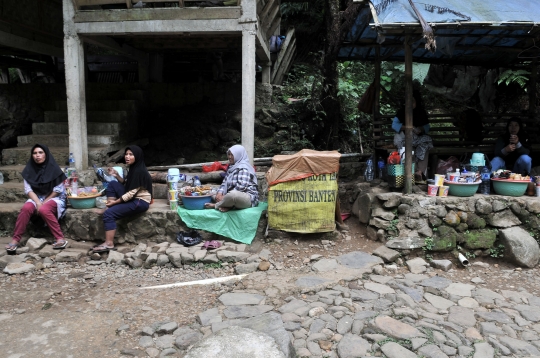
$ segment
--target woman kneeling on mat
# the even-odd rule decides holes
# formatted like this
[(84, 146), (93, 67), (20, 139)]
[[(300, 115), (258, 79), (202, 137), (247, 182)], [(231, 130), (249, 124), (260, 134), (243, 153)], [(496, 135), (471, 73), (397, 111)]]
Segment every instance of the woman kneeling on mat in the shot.
[(114, 168), (108, 167), (108, 174), (114, 176), (118, 181), (109, 182), (106, 190), (107, 200), (107, 208), (103, 213), (103, 219), (105, 231), (105, 242), (93, 248), (94, 252), (106, 252), (111, 250), (115, 250), (114, 243), (114, 237), (116, 230), (116, 220), (139, 213), (147, 211), (152, 200), (152, 181), (144, 162), (143, 150), (139, 147), (134, 145), (126, 148), (124, 158), (129, 170), (125, 181)]
[(256, 207), (258, 204), (258, 198), (257, 179), (255, 171), (249, 160), (248, 154), (243, 146), (239, 145), (234, 145), (228, 150), (227, 155), (229, 162), (229, 166), (222, 184), (218, 190), (215, 199), (215, 203), (209, 203), (205, 204), (205, 208), (214, 208), (222, 212), (226, 212), (232, 209), (243, 209), (251, 207)]
[(39, 215), (48, 226), (56, 241), (53, 245), (53, 249), (63, 249), (67, 246), (67, 242), (64, 238), (58, 220), (64, 216), (66, 208), (66, 194), (64, 184), (66, 176), (62, 170), (55, 161), (47, 146), (39, 144), (35, 144), (30, 151), (31, 156), (22, 172), (25, 193), (29, 198), (23, 206), (18, 216), (12, 240), (6, 247), (6, 251), (15, 252), (19, 245), (21, 238), (25, 231), (28, 223), (34, 214)]

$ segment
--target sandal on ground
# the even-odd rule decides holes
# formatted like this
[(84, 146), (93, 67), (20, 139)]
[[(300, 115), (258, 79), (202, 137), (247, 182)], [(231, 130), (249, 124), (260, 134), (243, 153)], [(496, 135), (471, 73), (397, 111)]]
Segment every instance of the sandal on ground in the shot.
[(68, 241), (66, 240), (59, 240), (52, 245), (53, 249), (58, 250), (65, 249), (67, 247), (68, 243)]
[(6, 246), (6, 251), (11, 252), (15, 252), (17, 249), (18, 248), (18, 244), (14, 244), (10, 243)]
[(98, 245), (93, 248), (93, 252), (96, 253), (100, 253), (112, 251), (114, 251), (117, 249), (114, 247), (110, 247), (104, 244), (99, 244), (101, 245)]
[(208, 250), (212, 249), (216, 249), (222, 246), (220, 242), (216, 240), (211, 240), (213, 241), (206, 241), (203, 245), (204, 248)]

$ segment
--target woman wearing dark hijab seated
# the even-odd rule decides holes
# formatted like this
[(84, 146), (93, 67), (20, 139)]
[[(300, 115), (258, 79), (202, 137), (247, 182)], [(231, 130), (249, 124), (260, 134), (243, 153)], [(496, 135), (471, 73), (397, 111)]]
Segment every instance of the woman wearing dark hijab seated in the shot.
[(517, 117), (513, 117), (508, 120), (506, 127), (506, 131), (496, 140), (494, 152), (495, 156), (491, 161), (492, 171), (496, 171), (502, 168), (505, 168), (511, 170), (515, 173), (529, 175), (532, 167), (532, 160), (530, 156), (529, 139), (521, 120)]
[(152, 181), (144, 162), (143, 150), (139, 147), (134, 145), (126, 148), (124, 159), (129, 168), (127, 176), (124, 180), (113, 167), (108, 167), (108, 174), (114, 176), (118, 181), (109, 182), (106, 192), (107, 198), (107, 208), (103, 213), (103, 219), (105, 231), (105, 242), (94, 247), (94, 252), (106, 252), (111, 250), (115, 250), (114, 243), (114, 238), (116, 230), (116, 220), (139, 213), (147, 211), (152, 200)]
[(258, 204), (258, 198), (257, 179), (255, 171), (249, 160), (248, 154), (243, 146), (239, 145), (234, 145), (228, 150), (227, 155), (229, 162), (229, 166), (222, 184), (219, 188), (215, 198), (216, 203), (209, 203), (205, 204), (205, 208), (214, 208), (223, 212), (229, 211), (233, 208), (238, 209), (243, 209), (251, 207), (256, 207)]
[(53, 249), (64, 249), (67, 245), (67, 241), (65, 240), (58, 221), (65, 214), (66, 206), (66, 194), (64, 186), (65, 175), (54, 159), (46, 145), (37, 144), (32, 147), (30, 152), (31, 156), (22, 173), (24, 180), (24, 185), (25, 193), (29, 198), (22, 208), (19, 214), (16, 222), (12, 241), (6, 246), (6, 250), (12, 252), (16, 251), (32, 215), (36, 214), (40, 216), (49, 228), (49, 229), (57, 241), (53, 244)]

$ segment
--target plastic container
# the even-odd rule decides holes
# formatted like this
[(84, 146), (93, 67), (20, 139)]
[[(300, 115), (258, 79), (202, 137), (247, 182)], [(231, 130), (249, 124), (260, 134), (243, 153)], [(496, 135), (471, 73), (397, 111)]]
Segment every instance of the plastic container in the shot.
[(481, 177), (482, 183), (480, 186), (480, 193), (485, 195), (489, 195), (490, 193), (490, 171), (485, 165), (482, 169), (481, 173)]
[(371, 156), (367, 161), (366, 164), (366, 168), (364, 174), (365, 180), (368, 181), (372, 181), (374, 178), (374, 169), (373, 160)]
[(74, 177), (72, 172), (71, 183), (71, 191), (73, 196), (77, 196), (78, 190), (78, 177), (75, 175)]
[(174, 200), (175, 201), (171, 200), (169, 203), (170, 205), (170, 209), (174, 211), (176, 211), (178, 207), (178, 201)]
[(178, 168), (169, 168), (168, 171), (167, 181), (170, 182), (178, 182), (180, 179), (180, 172)]
[(4, 183), (4, 178), (2, 172), (0, 172), (0, 185)]
[(428, 196), (437, 196), (438, 188), (438, 187), (439, 186), (435, 185), (428, 184), (428, 193), (427, 191)]
[(204, 208), (204, 204), (206, 203), (210, 203), (212, 199), (211, 200), (211, 195), (205, 195), (203, 196), (181, 196), (182, 202), (185, 208), (189, 210), (203, 210)]
[(102, 196), (95, 198), (96, 202), (95, 204), (97, 208), (102, 209), (106, 208), (106, 206), (107, 198)]
[(195, 176), (193, 182), (193, 186), (196, 187), (202, 186), (201, 182), (198, 176)]
[(443, 197), (447, 197), (449, 193), (449, 186), (440, 186), (438, 192), (438, 196)]
[(449, 187), (448, 194), (453, 196), (466, 197), (473, 196), (477, 191), (481, 182), (482, 181), (478, 181), (474, 183), (461, 183), (445, 181), (445, 185)]
[(527, 189), (529, 181), (521, 181), (511, 180), (492, 178), (491, 180), (493, 183), (494, 190), (497, 194), (501, 195), (510, 196), (515, 196), (515, 197), (524, 195)]
[(96, 207), (96, 200), (99, 196), (97, 194), (96, 196), (86, 197), (77, 197), (73, 196), (69, 197), (68, 198), (72, 207), (72, 208), (79, 209), (88, 209)]
[(434, 176), (434, 184), (437, 186), (442, 186), (444, 185), (444, 181), (445, 177), (444, 175), (436, 174)]

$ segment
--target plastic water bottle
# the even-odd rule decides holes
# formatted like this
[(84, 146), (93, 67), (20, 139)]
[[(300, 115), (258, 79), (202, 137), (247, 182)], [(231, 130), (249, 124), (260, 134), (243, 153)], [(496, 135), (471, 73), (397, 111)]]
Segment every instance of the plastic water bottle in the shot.
[(76, 172), (72, 172), (71, 175), (71, 190), (72, 196), (78, 196), (78, 177)]
[(193, 186), (196, 187), (202, 186), (201, 182), (198, 176), (195, 176), (193, 182)]
[(482, 194), (489, 195), (490, 193), (490, 171), (488, 167), (484, 166), (481, 171), (481, 178), (482, 182), (480, 186), (480, 193)]
[(75, 160), (73, 154), (74, 153), (69, 153), (69, 167), (74, 168), (75, 168), (75, 163), (76, 165)]
[(384, 178), (385, 168), (385, 163), (382, 157), (379, 157), (377, 165), (378, 165), (378, 177), (379, 179), (383, 179)]
[(366, 181), (372, 181), (374, 178), (374, 169), (373, 160), (371, 156), (367, 161), (366, 163), (366, 167), (364, 175)]
[(4, 183), (4, 179), (3, 174), (4, 173), (0, 172), (0, 185)]

